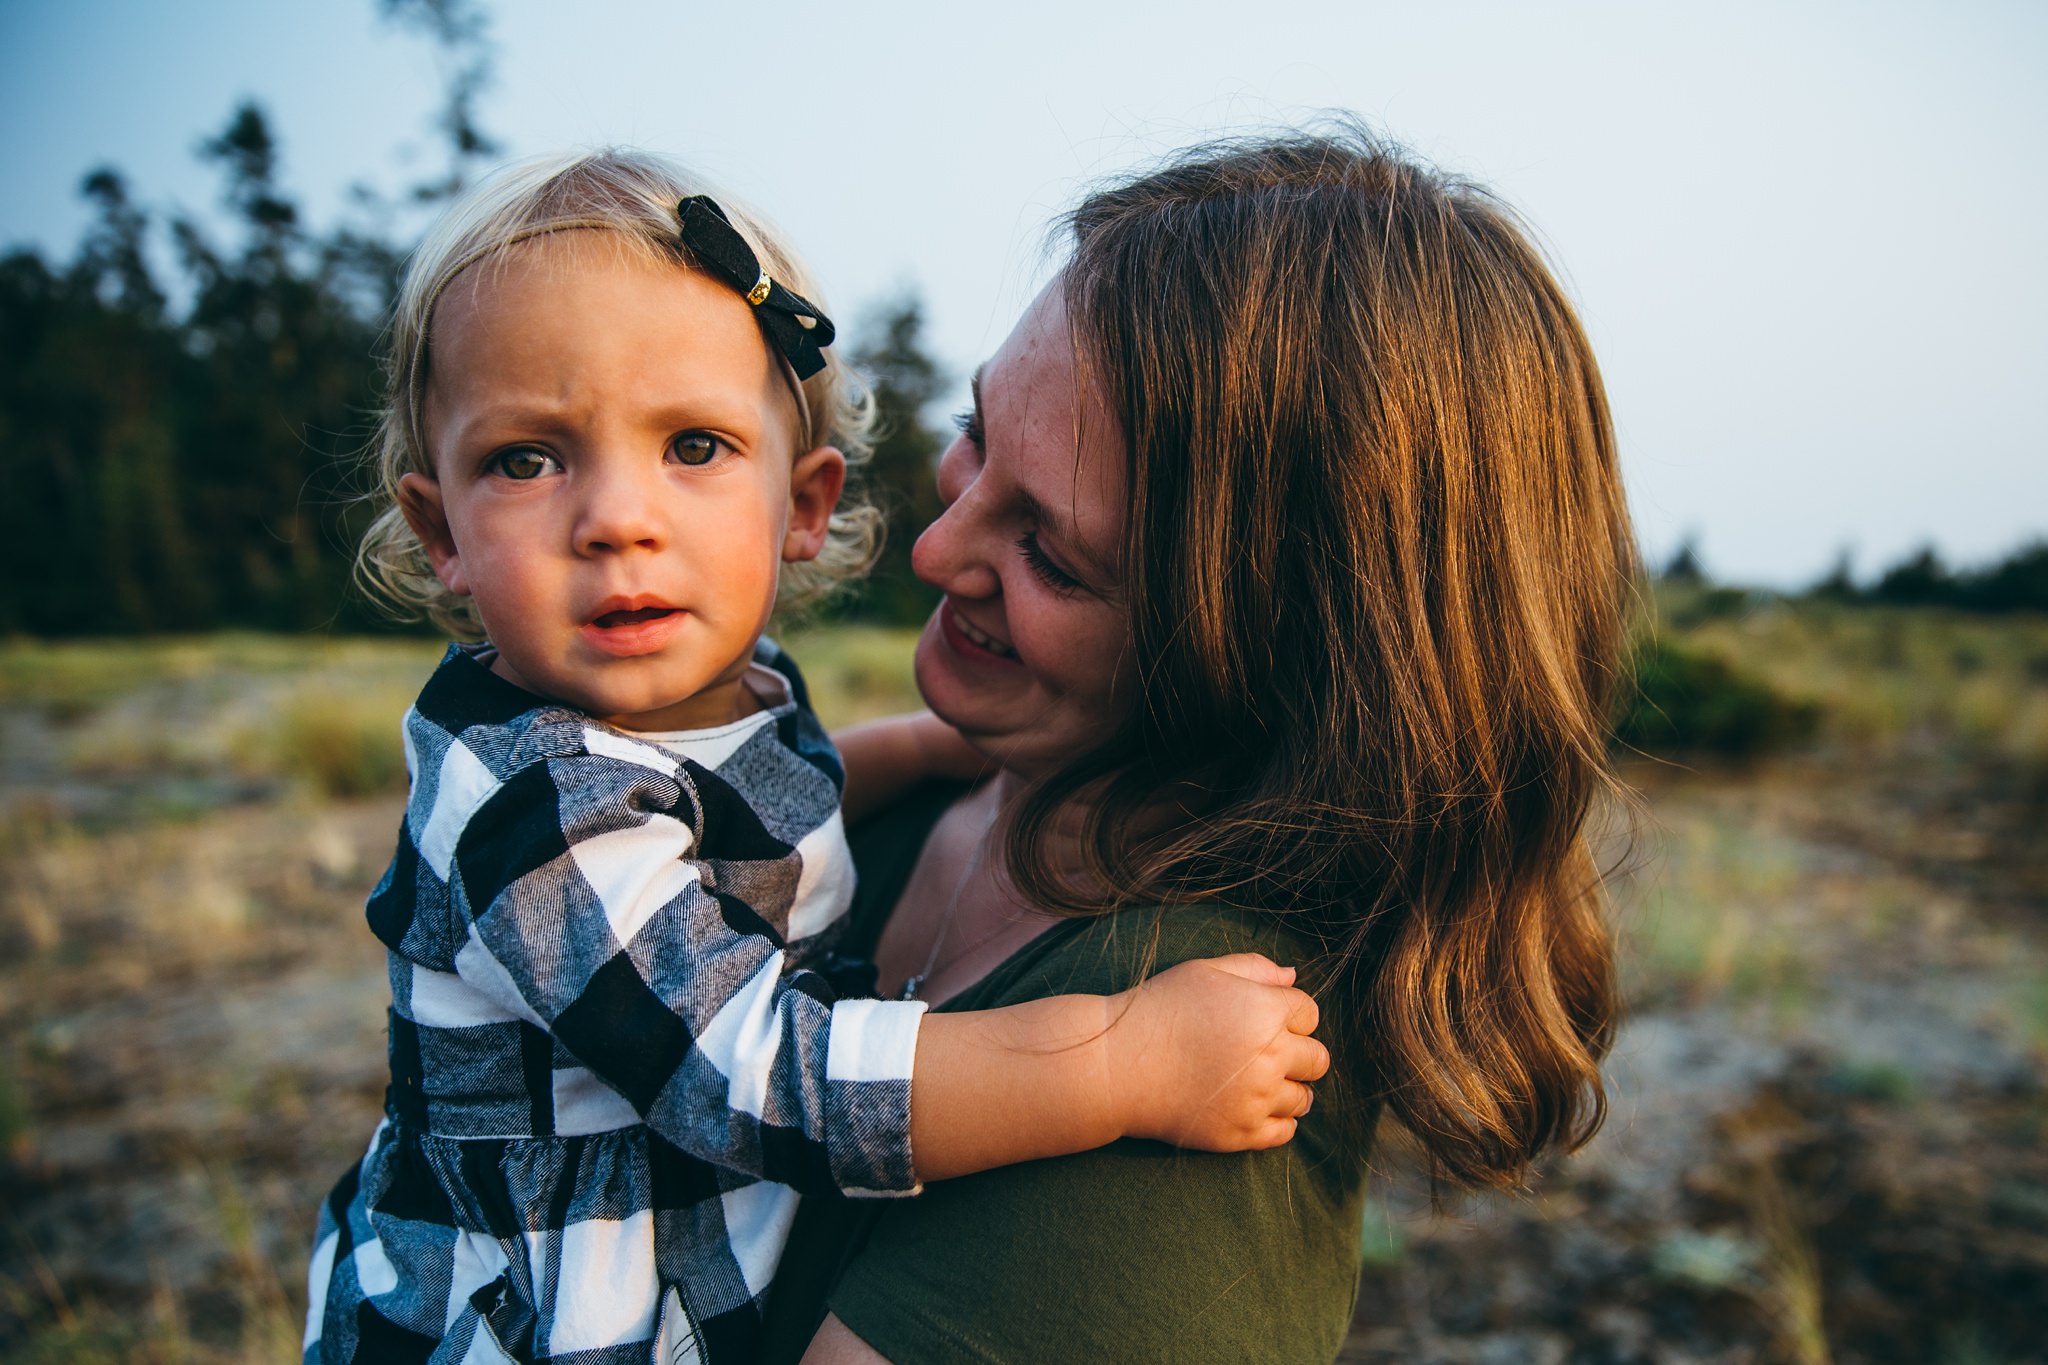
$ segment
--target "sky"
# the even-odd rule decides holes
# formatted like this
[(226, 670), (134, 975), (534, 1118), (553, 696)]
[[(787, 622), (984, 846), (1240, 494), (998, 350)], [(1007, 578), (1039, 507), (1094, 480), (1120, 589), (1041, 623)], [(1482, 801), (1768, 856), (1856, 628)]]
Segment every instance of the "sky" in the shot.
[[(997, 344), (1058, 261), (1047, 225), (1089, 185), (1205, 137), (1350, 111), (1437, 164), (1491, 185), (1530, 220), (1580, 308), (1608, 382), (1639, 532), (1653, 564), (1689, 538), (1716, 577), (1787, 588), (1818, 579), (1846, 550), (1864, 577), (1929, 543), (1953, 563), (1982, 564), (2048, 532), (2048, 408), (2034, 398), (2048, 373), (2048, 80), (2048, 7), (2028, 0), (1928, 3), (1580, 3), (1352, 0), (992, 5), (499, 0), (490, 6), (495, 73), (479, 115), (510, 156), (619, 142), (672, 153), (768, 212), (810, 256), (846, 334), (907, 290), (924, 299), (930, 346), (958, 381)], [(218, 183), (192, 153), (243, 98), (262, 103), (284, 148), (282, 176), (316, 228), (341, 220), (355, 182), (394, 190), (437, 169), (441, 76), (430, 46), (380, 18), (375, 0), (0, 0), (0, 243), (68, 257), (87, 218), (76, 187), (88, 168), (112, 163), (152, 208), (208, 211)]]

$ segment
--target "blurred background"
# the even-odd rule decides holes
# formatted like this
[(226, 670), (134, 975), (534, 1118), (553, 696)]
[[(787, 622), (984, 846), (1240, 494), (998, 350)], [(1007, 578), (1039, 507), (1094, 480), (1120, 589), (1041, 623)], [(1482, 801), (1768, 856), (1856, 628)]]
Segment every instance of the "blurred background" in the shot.
[(384, 623), (346, 588), (384, 312), (409, 245), (451, 193), (500, 160), (574, 145), (639, 144), (675, 154), (768, 211), (807, 249), (887, 424), (868, 482), (892, 523), (885, 560), (857, 596), (784, 627), (832, 724), (910, 706), (909, 643), (931, 600), (906, 570), (949, 408), (1059, 258), (1047, 225), (1086, 185), (1206, 136), (1349, 112), (1502, 194), (1533, 223), (1580, 305), (1604, 364), (1651, 576), (1616, 753), (1641, 803), (1605, 815), (1630, 1012), (1612, 1063), (1616, 1107), (1601, 1137), (1518, 1199), (1454, 1200), (1436, 1211), (1392, 1134), (1361, 1240), (1366, 1269), (1348, 1361), (2031, 1361), (2048, 1359), (2048, 422), (2034, 395), (2048, 366), (2048, 276), (2036, 227), (2048, 209), (2048, 9), (2022, 4), (1096, 4), (968, 13), (955, 7), (427, 0), (0, 6), (0, 823), (0, 1357), (33, 1361), (260, 1361), (296, 1354), (313, 1205), (369, 1134), (383, 1089), (383, 960), (360, 918), (404, 801), (397, 722), (440, 647)]

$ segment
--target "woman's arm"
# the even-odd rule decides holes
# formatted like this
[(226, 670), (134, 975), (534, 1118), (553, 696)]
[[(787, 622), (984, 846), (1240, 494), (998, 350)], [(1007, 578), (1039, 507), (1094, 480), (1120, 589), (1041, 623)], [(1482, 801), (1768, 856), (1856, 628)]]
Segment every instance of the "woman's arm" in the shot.
[(967, 744), (958, 732), (927, 710), (868, 721), (833, 733), (845, 766), (846, 782), (842, 797), (843, 816), (849, 827), (888, 805), (926, 778), (947, 778), (972, 782), (991, 768), (990, 760)]

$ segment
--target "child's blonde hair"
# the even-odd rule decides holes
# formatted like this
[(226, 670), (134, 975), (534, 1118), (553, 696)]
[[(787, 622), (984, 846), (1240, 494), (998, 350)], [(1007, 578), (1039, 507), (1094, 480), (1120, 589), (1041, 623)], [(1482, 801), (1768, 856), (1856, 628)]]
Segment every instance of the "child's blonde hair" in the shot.
[[(384, 400), (373, 447), (378, 513), (357, 547), (356, 581), (371, 598), (399, 619), (427, 620), (460, 638), (481, 638), (485, 632), (470, 600), (446, 590), (396, 504), (399, 482), (406, 472), (435, 475), (419, 421), (429, 363), (429, 330), (436, 301), (458, 275), (517, 243), (562, 230), (608, 231), (622, 252), (691, 271), (700, 268), (680, 241), (677, 205), (688, 196), (711, 193), (775, 280), (823, 308), (824, 303), (806, 267), (783, 237), (759, 214), (666, 159), (640, 150), (616, 149), (541, 157), (509, 165), (489, 176), (457, 201), (415, 250), (399, 293), (389, 333)], [(801, 383), (786, 369), (799, 402), (798, 452), (832, 444), (856, 467), (868, 456), (873, 400), (844, 363), (828, 348), (823, 369)], [(857, 499), (841, 499), (824, 548), (815, 560), (784, 566), (777, 606), (788, 608), (814, 599), (870, 566), (876, 546), (880, 515)]]

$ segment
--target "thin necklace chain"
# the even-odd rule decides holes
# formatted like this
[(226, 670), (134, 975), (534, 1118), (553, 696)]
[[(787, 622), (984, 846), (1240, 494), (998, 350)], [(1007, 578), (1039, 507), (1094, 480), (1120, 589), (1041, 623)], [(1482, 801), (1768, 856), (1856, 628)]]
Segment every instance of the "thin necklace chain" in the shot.
[[(900, 998), (907, 1001), (916, 999), (918, 992), (940, 964), (939, 960), (957, 915), (964, 892), (981, 867), (994, 826), (992, 821), (990, 828), (977, 838), (965, 870), (957, 880), (942, 916), (930, 950), (921, 970), (905, 979)], [(946, 961), (947, 965), (995, 938), (1005, 926), (999, 926), (996, 930), (976, 941), (966, 945)]]

